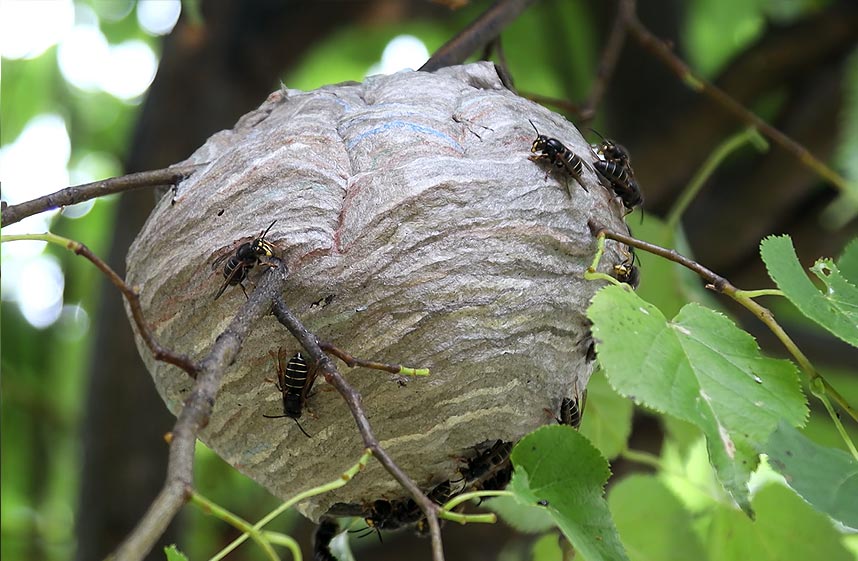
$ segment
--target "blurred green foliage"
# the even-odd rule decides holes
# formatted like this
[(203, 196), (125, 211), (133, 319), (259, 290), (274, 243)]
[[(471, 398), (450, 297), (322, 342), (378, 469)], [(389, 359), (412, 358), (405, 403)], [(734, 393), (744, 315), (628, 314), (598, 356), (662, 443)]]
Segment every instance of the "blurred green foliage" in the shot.
[[(88, 365), (92, 358), (92, 330), (71, 321), (61, 321), (41, 331), (25, 321), (14, 302), (3, 301), (0, 311), (2, 386), (0, 416), (1, 558), (67, 560), (73, 555), (80, 458), (80, 427)], [(99, 178), (118, 174), (139, 109), (139, 100), (125, 102), (103, 92), (83, 92), (65, 81), (57, 65), (56, 46), (35, 58), (2, 61), (1, 145), (11, 144), (35, 116), (55, 112), (65, 120), (71, 142), (71, 177)], [(649, 505), (674, 522), (685, 508), (695, 514), (710, 508), (713, 533), (721, 520), (744, 516), (717, 501), (726, 501), (711, 471), (699, 429), (668, 417), (659, 417), (667, 435), (662, 452), (663, 478), (638, 476), (619, 481), (607, 497), (626, 547), (637, 543), (643, 551), (694, 559), (702, 546), (695, 537), (707, 533), (698, 522), (684, 522), (679, 535), (689, 549), (669, 548), (659, 535), (639, 535), (634, 519), (656, 515), (634, 510), (641, 494), (652, 497)], [(602, 40), (594, 28), (591, 7), (583, 1), (546, 2), (528, 11), (503, 33), (504, 48), (518, 88), (551, 97), (582, 99), (588, 90)], [(315, 45), (297, 66), (284, 73), (284, 83), (290, 88), (309, 89), (329, 83), (362, 79), (393, 37), (404, 34), (416, 35), (432, 52), (485, 8), (488, 2), (473, 2), (444, 21), (413, 21), (374, 26), (356, 24), (337, 31)], [(709, 78), (764, 31), (767, 20), (790, 21), (827, 4), (822, 0), (689, 0), (681, 33), (690, 64)], [(197, 458), (197, 485), (207, 496), (249, 520), (256, 520), (279, 502), (201, 446)], [(621, 457), (632, 429), (631, 407), (601, 378), (595, 380), (582, 430), (608, 458)], [(674, 265), (643, 255), (644, 279), (640, 294), (670, 317), (686, 302), (712, 298)], [(837, 536), (824, 519), (783, 488), (766, 488), (752, 501), (763, 522), (787, 527), (796, 522), (780, 518), (787, 509), (799, 512), (809, 540), (828, 535), (829, 557), (819, 557), (820, 550), (807, 551), (808, 558), (844, 558)], [(48, 248), (65, 273), (65, 303), (79, 304), (93, 321), (102, 297), (116, 298), (89, 263), (62, 250)], [(100, 200), (84, 218), (54, 217), (52, 231), (86, 243), (98, 255), (107, 255), (114, 219), (114, 200)], [(161, 41), (142, 32), (134, 15), (135, 0), (85, 1), (97, 13), (101, 30), (112, 44), (131, 39), (143, 40), (158, 52)], [(187, 538), (180, 548), (193, 559), (206, 558), (224, 535), (220, 523), (193, 509), (186, 509)], [(855, 180), (858, 167), (858, 117), (855, 103), (845, 122), (839, 165)], [(814, 410), (804, 433), (823, 446), (837, 446), (841, 442), (828, 419)], [(681, 232), (665, 232), (655, 217), (649, 217), (635, 232), (654, 243), (675, 237), (684, 252)], [(546, 534), (533, 545), (531, 556), (540, 561), (561, 558), (557, 532)], [(854, 403), (858, 385), (854, 372), (824, 372)], [(740, 547), (725, 536), (722, 547), (708, 550), (709, 559), (733, 559), (728, 549)], [(756, 541), (750, 521), (744, 520), (749, 530), (741, 536), (742, 547), (763, 550), (770, 545)], [(295, 517), (286, 517), (271, 528), (287, 533), (295, 526)], [(853, 64), (847, 92), (854, 100), (858, 75)], [(782, 103), (775, 95), (761, 112), (773, 111)], [(246, 545), (247, 559), (261, 559), (258, 550)]]

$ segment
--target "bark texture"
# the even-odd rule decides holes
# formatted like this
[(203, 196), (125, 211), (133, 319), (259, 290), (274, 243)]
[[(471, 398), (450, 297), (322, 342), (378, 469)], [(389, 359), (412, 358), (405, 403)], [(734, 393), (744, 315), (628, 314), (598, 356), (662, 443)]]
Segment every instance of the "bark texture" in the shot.
[[(534, 133), (528, 120), (587, 161), (595, 159), (582, 135), (565, 119), (504, 89), (491, 63), (479, 63), (432, 72), (406, 72), (303, 92), (285, 89), (273, 93), (259, 109), (241, 118), (234, 129), (217, 133), (186, 162), (207, 165), (179, 186), (175, 197), (161, 200), (128, 254), (128, 281), (141, 288), (141, 301), (161, 343), (196, 356), (204, 354), (244, 297), (239, 288), (231, 288), (217, 301), (212, 298), (223, 280), (222, 269), (211, 265), (277, 220), (267, 237), (291, 269), (286, 303), (321, 338), (364, 358), (431, 368), (433, 375), (399, 384), (396, 376), (361, 369), (348, 374), (359, 391), (378, 438), (405, 471), (427, 489), (451, 477), (479, 444), (498, 439), (513, 441), (539, 426), (555, 421), (544, 409), (557, 412), (561, 398), (582, 393), (593, 368), (585, 359), (585, 308), (600, 284), (582, 279), (597, 246), (586, 225), (589, 218), (624, 230), (622, 205), (586, 169), (583, 180), (588, 191), (543, 163), (528, 160)], [(266, 419), (281, 412), (280, 394), (269, 380), (277, 375), (269, 352), (285, 346), (290, 357), (299, 347), (272, 317), (258, 324), (228, 375), (202, 439), (231, 464), (283, 498), (335, 478), (361, 454), (362, 445), (350, 415), (339, 396), (318, 379), (301, 423), (313, 438), (303, 436), (291, 419)], [(348, 486), (305, 503), (304, 512), (315, 520), (333, 504), (404, 498), (404, 491), (375, 463)], [(178, 412), (191, 381), (177, 369), (152, 361), (145, 349), (141, 353), (169, 410)], [(618, 248), (610, 244), (601, 266), (606, 270), (623, 259)]]

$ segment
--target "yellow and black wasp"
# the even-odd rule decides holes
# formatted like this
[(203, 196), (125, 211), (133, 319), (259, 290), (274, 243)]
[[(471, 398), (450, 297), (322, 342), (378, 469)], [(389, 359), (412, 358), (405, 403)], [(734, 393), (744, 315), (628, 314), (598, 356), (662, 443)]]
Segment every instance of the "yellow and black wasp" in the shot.
[(262, 415), (267, 418), (282, 418), (286, 417), (293, 418), (303, 434), (310, 437), (300, 424), (298, 420), (301, 416), (309, 392), (315, 379), (315, 369), (311, 370), (302, 353), (298, 351), (284, 366), (285, 350), (282, 346), (275, 357), (273, 352), (269, 353), (276, 359), (278, 375), (276, 386), (282, 395), (283, 409), (284, 415)]
[(239, 246), (235, 253), (222, 256), (213, 263), (212, 268), (216, 269), (225, 259), (227, 260), (223, 268), (223, 275), (225, 279), (214, 297), (215, 300), (221, 296), (228, 286), (239, 285), (247, 298), (247, 294), (242, 282), (248, 277), (248, 272), (264, 258), (274, 256), (274, 245), (265, 240), (265, 236), (277, 220), (275, 220), (256, 238)]
[(628, 151), (622, 146), (604, 137), (596, 131), (592, 131), (601, 137), (602, 143), (590, 145), (598, 159), (594, 161), (593, 166), (601, 177), (608, 183), (616, 195), (620, 197), (626, 209), (630, 211), (643, 204), (643, 197), (632, 168)]
[(635, 265), (636, 257), (633, 248), (629, 247), (628, 257), (621, 262), (613, 266), (613, 276), (621, 282), (629, 285), (636, 290), (640, 282), (640, 274), (639, 267)]
[(586, 162), (571, 151), (559, 140), (540, 134), (533, 122), (528, 120), (536, 132), (537, 136), (532, 145), (531, 150), (532, 153), (541, 152), (536, 156), (531, 156), (530, 159), (536, 161), (543, 159), (547, 160), (555, 167), (563, 169), (587, 192), (589, 191), (584, 184), (582, 177), (584, 168), (593, 169)]

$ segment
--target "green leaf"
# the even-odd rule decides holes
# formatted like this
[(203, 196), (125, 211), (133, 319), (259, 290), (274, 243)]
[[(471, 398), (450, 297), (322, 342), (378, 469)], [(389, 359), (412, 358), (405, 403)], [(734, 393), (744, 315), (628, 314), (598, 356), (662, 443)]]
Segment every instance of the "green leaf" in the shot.
[(706, 555), (700, 540), (691, 526), (692, 516), (677, 497), (659, 480), (650, 475), (631, 475), (613, 486), (608, 497), (608, 503), (623, 542), (632, 561), (645, 561), (654, 560), (667, 561), (706, 560)]
[(534, 505), (547, 500), (545, 509), (577, 551), (589, 561), (627, 560), (603, 496), (605, 483), (611, 474), (607, 463), (587, 439), (569, 426), (554, 425), (543, 427), (524, 437), (513, 449), (511, 458), (515, 468), (509, 488), (523, 504)]
[(188, 558), (179, 550), (175, 544), (172, 544), (164, 548), (165, 553), (167, 561), (188, 561)]
[(632, 402), (618, 394), (608, 383), (602, 371), (597, 371), (588, 382), (586, 407), (582, 419), (580, 432), (592, 442), (600, 451), (603, 456), (609, 460), (615, 458), (626, 446), (631, 430), (631, 424), (633, 408)]
[[(854, 346), (858, 346), (858, 287), (842, 275), (831, 259), (820, 259), (811, 269), (826, 285), (826, 292), (820, 292), (809, 279), (798, 260), (790, 238), (786, 236), (770, 236), (761, 242), (761, 255), (771, 277), (789, 300), (805, 315), (842, 340)], [(850, 249), (845, 258), (851, 276), (854, 272), (854, 249)]]
[(707, 535), (710, 561), (730, 561), (743, 560), (766, 561), (806, 561), (813, 560), (836, 561), (855, 561), (841, 542), (841, 537), (827, 517), (817, 512), (786, 487), (778, 484), (769, 484), (761, 489), (753, 499), (753, 506), (757, 516), (755, 521), (751, 521), (736, 511), (723, 506), (716, 509)]
[(730, 504), (730, 498), (719, 481), (710, 460), (705, 438), (701, 435), (696, 442), (681, 450), (674, 441), (666, 440), (662, 446), (661, 465), (659, 472), (660, 480), (667, 486), (671, 493), (681, 501), (685, 509), (691, 512), (693, 516), (699, 516), (709, 511), (718, 504)]
[(494, 512), (510, 526), (523, 533), (541, 533), (555, 527), (554, 521), (550, 514), (544, 508), (530, 504), (524, 504), (515, 498), (502, 496), (485, 501), (482, 506)]
[(611, 286), (598, 291), (588, 311), (600, 361), (610, 383), (622, 394), (633, 398), (636, 402), (695, 424), (706, 434), (710, 458), (721, 482), (743, 509), (750, 514), (748, 499), (747, 480), (758, 463), (758, 451), (782, 418), (795, 425), (802, 424), (807, 414), (805, 399), (799, 387), (796, 367), (788, 361), (763, 357), (754, 339), (724, 316), (697, 304), (687, 304), (672, 321), (668, 322), (658, 309), (622, 287)]
[(858, 528), (858, 461), (842, 450), (820, 446), (808, 439), (798, 431), (782, 423), (770, 438), (765, 448), (771, 467), (783, 475), (788, 485), (816, 509), (853, 528)]

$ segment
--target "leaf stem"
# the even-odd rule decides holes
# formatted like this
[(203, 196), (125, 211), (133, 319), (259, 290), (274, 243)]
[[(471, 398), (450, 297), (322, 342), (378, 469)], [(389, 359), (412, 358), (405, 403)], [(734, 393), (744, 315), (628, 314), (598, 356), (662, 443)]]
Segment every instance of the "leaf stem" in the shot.
[(459, 505), (467, 501), (480, 498), (504, 496), (512, 497), (516, 496), (510, 491), (499, 490), (493, 491), (485, 490), (487, 491), (477, 491), (465, 493), (458, 495), (446, 503), (442, 508), (440, 512), (449, 511)]
[(858, 451), (842, 424), (839, 417), (833, 408), (827, 396), (825, 387), (821, 384), (820, 379), (810, 383), (810, 390), (823, 404), (826, 409), (833, 420), (836, 428), (845, 442), (854, 459), (858, 460)]
[(746, 143), (751, 143), (759, 149), (764, 150), (768, 149), (768, 143), (757, 131), (754, 127), (749, 127), (728, 138), (713, 151), (697, 172), (669, 212), (665, 223), (668, 231), (673, 232), (676, 228), (684, 212), (697, 195), (709, 178), (727, 157)]
[(258, 530), (252, 527), (250, 523), (208, 499), (195, 490), (190, 490), (190, 502), (196, 505), (207, 514), (214, 516), (236, 528), (244, 532), (262, 548), (268, 559), (275, 561), (279, 561), (279, 557), (269, 543)]
[(441, 510), (438, 515), (441, 518), (456, 522), (463, 525), (469, 523), (486, 523), (493, 524), (497, 522), (497, 518), (494, 513), (474, 514), (464, 514)]
[[(251, 527), (257, 531), (269, 523), (275, 518), (296, 504), (311, 497), (328, 492), (343, 486), (359, 473), (367, 464), (372, 456), (371, 450), (367, 449), (357, 463), (344, 472), (338, 479), (303, 492), (298, 494), (275, 509)], [(235, 549), (250, 537), (247, 530), (237, 538), (216, 555), (209, 561), (219, 561)]]
[(303, 558), (299, 544), (295, 539), (290, 536), (277, 532), (267, 531), (263, 531), (262, 536), (268, 541), (273, 544), (283, 546), (289, 549), (292, 556), (292, 561), (302, 561)]
[(756, 298), (762, 296), (785, 296), (781, 290), (777, 289), (744, 290), (737, 289), (736, 294), (738, 296), (742, 296), (750, 298)]
[(596, 271), (604, 253), (605, 247), (605, 237), (597, 237), (597, 249), (592, 262), (583, 275), (586, 280), (606, 280), (613, 284), (620, 286), (623, 284), (617, 279), (607, 274)]

